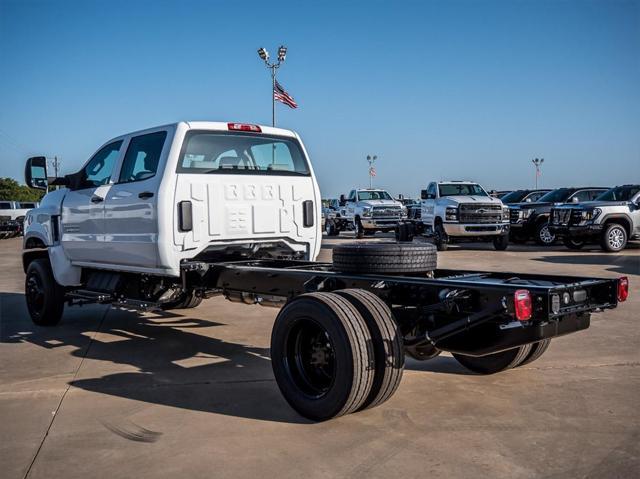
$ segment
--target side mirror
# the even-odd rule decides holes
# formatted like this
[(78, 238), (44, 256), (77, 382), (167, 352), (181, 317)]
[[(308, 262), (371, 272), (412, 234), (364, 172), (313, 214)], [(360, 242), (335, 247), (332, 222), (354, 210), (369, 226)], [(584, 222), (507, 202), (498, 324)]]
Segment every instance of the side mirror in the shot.
[(340, 194), (339, 205), (341, 207), (346, 205), (346, 199), (344, 194), (342, 194), (341, 196)]
[(579, 198), (577, 197), (573, 197), (571, 201), (574, 203), (579, 203)]
[(421, 190), (421, 199), (424, 200), (428, 199), (429, 195), (428, 196), (427, 190)]
[(25, 183), (30, 187), (35, 189), (46, 190), (48, 186), (47, 171), (47, 164), (46, 157), (41, 156), (37, 157), (32, 157), (27, 160), (25, 167)]
[(525, 201), (525, 202), (530, 203), (532, 202), (532, 199), (531, 198), (527, 198)]

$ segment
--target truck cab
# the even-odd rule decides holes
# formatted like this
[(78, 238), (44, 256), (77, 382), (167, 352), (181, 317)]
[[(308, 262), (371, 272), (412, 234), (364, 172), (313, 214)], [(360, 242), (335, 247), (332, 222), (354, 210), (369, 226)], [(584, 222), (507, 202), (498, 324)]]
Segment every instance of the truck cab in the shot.
[(505, 250), (508, 244), (509, 220), (509, 211), (498, 198), (491, 197), (479, 184), (467, 181), (441, 181), (429, 183), (427, 189), (421, 191), (421, 219), (418, 225), (418, 231), (433, 236), (437, 247), (441, 250), (446, 249), (448, 244), (455, 241), (493, 241), (495, 249)]
[[(212, 122), (181, 122), (122, 135), (107, 141), (90, 157), (79, 171), (56, 181), (62, 188), (47, 194), (39, 207), (27, 213), (24, 249), (47, 249), (56, 282), (64, 287), (84, 285), (87, 272), (104, 271), (144, 274), (173, 278), (180, 277), (180, 263), (188, 259), (259, 258), (286, 258), (314, 260), (320, 249), (320, 199), (319, 190), (308, 156), (298, 135), (293, 131), (256, 125)], [(30, 186), (41, 188), (46, 174), (46, 163), (36, 156), (27, 163), (26, 180)]]

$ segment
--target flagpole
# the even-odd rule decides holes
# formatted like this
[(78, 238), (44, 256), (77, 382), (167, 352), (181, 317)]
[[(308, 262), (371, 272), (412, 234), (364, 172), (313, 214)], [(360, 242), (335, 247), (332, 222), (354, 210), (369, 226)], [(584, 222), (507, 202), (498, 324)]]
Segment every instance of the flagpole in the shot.
[(276, 65), (272, 65), (271, 69), (272, 71), (272, 89), (271, 93), (272, 99), (272, 126), (275, 127), (276, 125), (276, 107), (275, 94), (276, 72)]

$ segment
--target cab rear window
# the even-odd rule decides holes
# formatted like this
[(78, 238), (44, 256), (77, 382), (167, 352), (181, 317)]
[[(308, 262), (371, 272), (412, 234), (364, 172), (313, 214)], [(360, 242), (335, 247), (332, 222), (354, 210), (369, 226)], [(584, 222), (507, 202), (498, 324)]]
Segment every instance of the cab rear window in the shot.
[(177, 173), (267, 175), (306, 176), (310, 174), (307, 162), (303, 154), (299, 143), (293, 138), (246, 133), (231, 133), (204, 131), (189, 131), (185, 137), (177, 168)]

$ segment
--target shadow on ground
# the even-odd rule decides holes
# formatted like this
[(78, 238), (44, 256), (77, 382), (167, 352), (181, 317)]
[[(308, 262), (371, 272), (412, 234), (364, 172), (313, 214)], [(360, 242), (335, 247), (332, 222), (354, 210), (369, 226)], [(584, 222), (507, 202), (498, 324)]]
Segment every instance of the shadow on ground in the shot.
[(532, 259), (536, 261), (556, 264), (579, 265), (592, 265), (605, 266), (607, 270), (616, 273), (640, 275), (640, 257), (629, 255), (601, 254), (576, 253), (571, 255), (553, 256), (546, 256)]
[[(14, 293), (0, 293), (0, 343), (27, 342), (49, 350), (72, 346), (71, 355), (86, 359), (78, 375), (68, 384), (86, 390), (151, 403), (181, 408), (276, 422), (299, 423), (308, 422), (293, 411), (283, 399), (273, 378), (269, 356), (269, 350), (221, 340), (210, 336), (206, 328), (214, 328), (223, 324), (189, 317), (187, 312), (172, 312), (143, 316), (133, 312), (113, 310), (102, 307), (68, 308), (59, 326), (46, 328), (33, 325), (28, 316), (23, 295)], [(99, 375), (105, 370), (129, 370)], [(104, 363), (120, 365), (115, 367)]]

